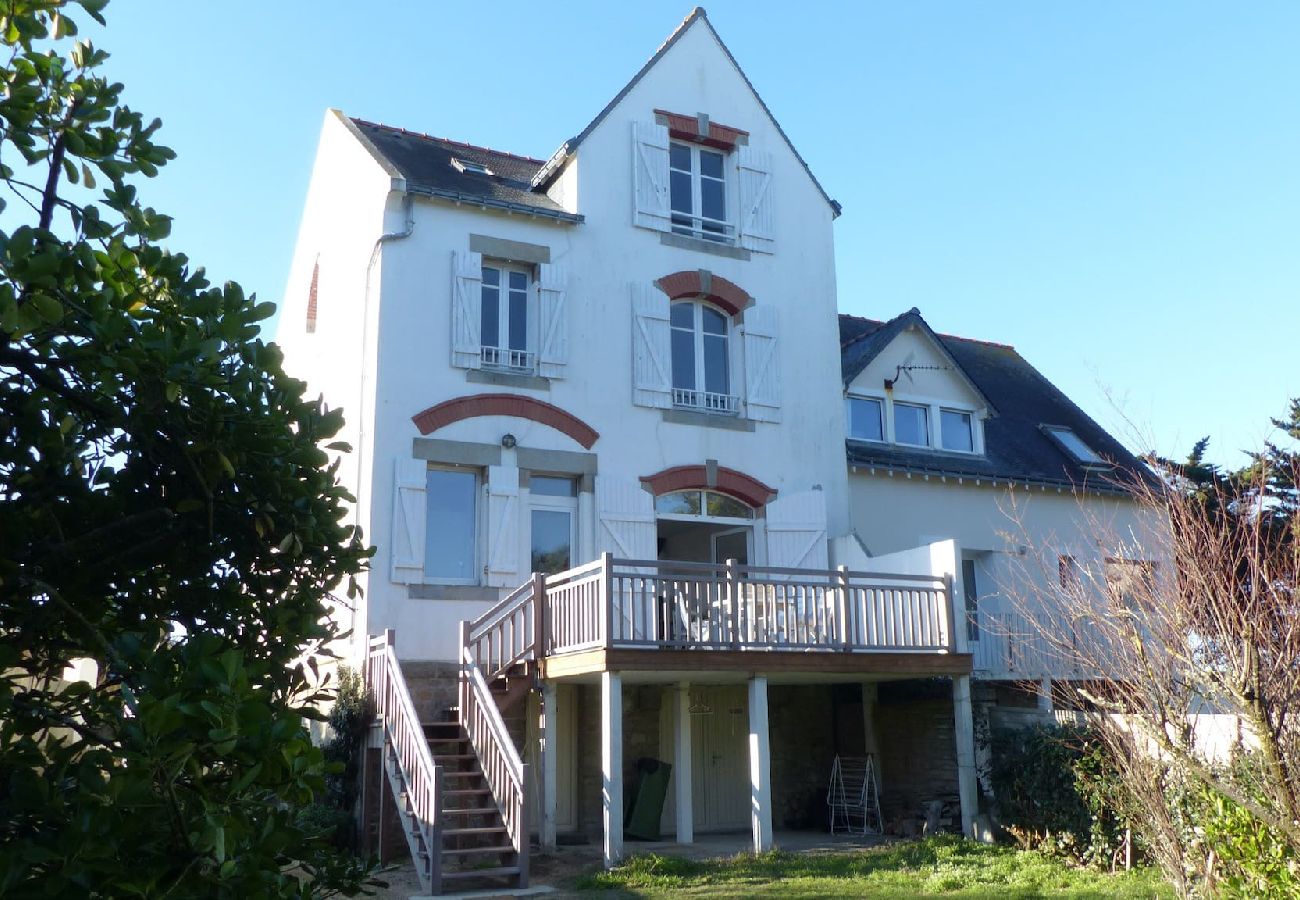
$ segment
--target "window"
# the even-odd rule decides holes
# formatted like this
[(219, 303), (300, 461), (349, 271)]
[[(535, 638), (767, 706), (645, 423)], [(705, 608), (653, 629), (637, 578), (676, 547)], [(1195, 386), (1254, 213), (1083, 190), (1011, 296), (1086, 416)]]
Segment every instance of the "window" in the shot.
[(731, 227), (726, 220), (726, 200), (725, 155), (721, 152), (702, 147), (673, 142), (669, 148), (669, 181), (672, 230), (677, 233), (695, 236), (714, 241), (730, 241)]
[(493, 176), (495, 173), (482, 164), (454, 157), (451, 161), (452, 166), (462, 173), (474, 174), (488, 176)]
[(425, 559), (425, 574), (428, 579), (448, 583), (472, 584), (477, 582), (477, 568), (476, 555), (478, 476), (473, 470), (429, 468), (426, 477), (427, 508)]
[(923, 406), (895, 402), (893, 405), (894, 413), (895, 441), (903, 445), (930, 446), (929, 425), (929, 412), (927, 407)]
[(716, 309), (698, 302), (680, 302), (672, 305), (670, 314), (673, 405), (713, 413), (734, 414), (738, 409), (737, 397), (731, 393), (728, 346), (729, 318)]
[(976, 567), (974, 559), (962, 559), (963, 590), (967, 617), (968, 640), (974, 642), (979, 640), (978, 605), (978, 590), (976, 578)]
[(946, 409), (942, 409), (940, 413), (940, 430), (943, 449), (952, 451), (970, 453), (974, 451), (974, 441), (972, 415), (968, 412)]
[(552, 574), (564, 571), (573, 566), (576, 526), (576, 509), (575, 486), (574, 479), (554, 476), (532, 475), (529, 480), (529, 491), (531, 499), (530, 520), (531, 533), (530, 537), (531, 571)]
[(533, 355), (528, 349), (529, 274), (521, 269), (494, 265), (482, 267), (481, 337), (483, 366), (490, 368), (531, 371), (533, 367)]
[(1069, 428), (1054, 426), (1044, 426), (1044, 431), (1050, 436), (1076, 461), (1086, 466), (1106, 467), (1107, 463), (1103, 460), (1101, 456), (1080, 438)]
[(717, 518), (736, 518), (751, 519), (755, 517), (753, 509), (741, 501), (728, 495), (706, 490), (689, 490), (662, 494), (655, 498), (656, 513), (660, 516), (707, 516)]
[(881, 400), (872, 398), (849, 397), (848, 401), (849, 437), (861, 440), (884, 441), (883, 414), (883, 404)]

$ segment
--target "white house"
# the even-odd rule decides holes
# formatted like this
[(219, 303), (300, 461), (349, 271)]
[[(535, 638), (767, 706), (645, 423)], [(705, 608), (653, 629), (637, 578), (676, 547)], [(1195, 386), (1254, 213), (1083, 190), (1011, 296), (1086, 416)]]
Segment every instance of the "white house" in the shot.
[(1009, 348), (935, 335), (915, 311), (885, 323), (837, 316), (832, 224), (840, 213), (699, 8), (595, 118), (547, 159), (514, 155), (327, 112), (277, 335), (290, 369), (348, 415), (343, 475), (356, 497), (356, 521), (378, 549), (351, 621), (377, 702), (388, 792), (371, 789), (372, 804), (403, 798), (398, 818), (430, 885), (487, 874), (526, 878), (530, 832), (548, 847), (565, 831), (600, 834), (610, 863), (622, 856), (624, 792), (637, 786), (636, 759), (649, 756), (674, 765), (660, 826), (682, 843), (707, 830), (751, 829), (757, 850), (772, 845), (774, 829), (822, 824), (833, 758), (873, 756), (886, 819), (944, 800), (968, 834), (977, 809), (970, 680), (1069, 677), (1030, 667), (1008, 628), (991, 640), (964, 609), (1001, 614), (991, 585), (1008, 546), (995, 513), (1010, 490), (1033, 493), (1030, 529), (1053, 527), (1085, 546), (1074, 490), (1118, 515), (1136, 515), (1127, 497), (1091, 475), (1105, 461), (1134, 460)]

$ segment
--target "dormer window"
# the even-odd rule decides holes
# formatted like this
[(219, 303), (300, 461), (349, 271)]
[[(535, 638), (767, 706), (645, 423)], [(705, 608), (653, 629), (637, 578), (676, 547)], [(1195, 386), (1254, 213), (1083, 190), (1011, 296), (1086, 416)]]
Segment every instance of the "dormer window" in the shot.
[(923, 447), (930, 446), (929, 412), (927, 407), (914, 404), (895, 402), (893, 406), (894, 414), (894, 438), (896, 443)]
[(943, 449), (958, 452), (970, 453), (974, 451), (974, 436), (972, 416), (970, 412), (951, 409), (940, 409), (940, 425)]
[(473, 174), (487, 176), (493, 176), (495, 173), (482, 164), (458, 158), (452, 158), (451, 165), (459, 171), (463, 173)]
[(983, 439), (977, 410), (942, 406), (938, 404), (895, 400), (887, 393), (876, 396), (851, 395), (846, 398), (847, 437), (851, 440), (887, 443), (908, 447), (925, 448), (954, 453), (983, 454)]
[(1043, 430), (1075, 461), (1086, 467), (1099, 468), (1109, 468), (1109, 464), (1094, 450), (1069, 428), (1058, 426), (1043, 426)]
[(855, 439), (881, 442), (885, 440), (884, 419), (884, 405), (882, 399), (851, 396), (848, 400), (848, 414), (849, 420), (848, 437)]

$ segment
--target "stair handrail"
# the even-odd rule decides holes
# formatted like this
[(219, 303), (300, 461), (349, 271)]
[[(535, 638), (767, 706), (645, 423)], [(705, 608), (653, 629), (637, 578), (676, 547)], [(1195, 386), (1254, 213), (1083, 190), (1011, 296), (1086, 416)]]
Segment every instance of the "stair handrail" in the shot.
[(366, 668), (366, 682), (374, 700), (376, 717), (382, 725), (387, 742), (391, 743), (402, 775), (405, 780), (411, 811), (423, 836), (428, 856), (420, 875), (436, 884), (441, 852), (442, 812), (442, 773), (434, 762), (428, 741), (405, 682), (394, 648), (394, 630), (388, 629), (380, 635), (370, 637)]
[(535, 575), (477, 618), (467, 623), (467, 630), (462, 636), (461, 644), (473, 652), (475, 664), (483, 669), (487, 678), (496, 678), (517, 664), (538, 658), (542, 635), (541, 607), (539, 597), (544, 592), (545, 578)]
[(461, 676), (459, 680), (460, 720), (479, 761), (481, 770), (501, 813), (508, 835), (517, 854), (522, 884), (526, 878), (529, 846), (528, 806), (527, 801), (529, 768), (521, 759), (469, 643), (469, 623), (462, 622)]

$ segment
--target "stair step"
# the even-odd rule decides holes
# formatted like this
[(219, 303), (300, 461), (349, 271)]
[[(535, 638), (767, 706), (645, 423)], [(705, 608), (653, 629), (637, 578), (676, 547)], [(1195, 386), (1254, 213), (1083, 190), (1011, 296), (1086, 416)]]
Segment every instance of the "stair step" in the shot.
[(496, 806), (491, 807), (471, 808), (444, 808), (442, 812), (444, 816), (451, 815), (488, 815), (500, 813)]
[(435, 762), (461, 760), (473, 760), (477, 759), (476, 754), (472, 753), (450, 754), (443, 754), (435, 753), (431, 756)]
[(519, 874), (520, 870), (518, 866), (506, 866), (502, 867), (449, 871), (442, 871), (442, 880), (459, 879), (465, 879), (481, 877), (496, 877), (515, 876)]
[(508, 831), (505, 825), (498, 826), (476, 827), (443, 829), (442, 835), (447, 836), (499, 833)]
[(514, 853), (515, 849), (512, 844), (499, 845), (463, 848), (442, 848), (443, 855), (476, 855), (493, 854)]
[(475, 770), (469, 771), (444, 772), (442, 776), (446, 779), (454, 779), (477, 778), (482, 777), (481, 771)]
[(449, 797), (454, 796), (476, 795), (491, 794), (490, 788), (458, 788), (445, 791), (444, 794)]

